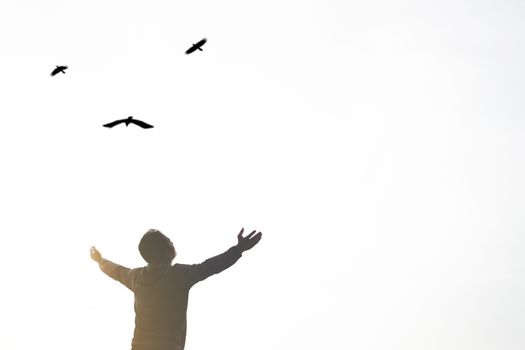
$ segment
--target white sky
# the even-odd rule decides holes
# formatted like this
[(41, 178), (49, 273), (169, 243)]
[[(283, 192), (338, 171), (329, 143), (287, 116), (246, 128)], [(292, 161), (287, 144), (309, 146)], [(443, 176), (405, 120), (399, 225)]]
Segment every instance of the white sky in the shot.
[[(132, 293), (101, 273), (89, 257), (89, 247), (95, 244), (106, 258), (133, 268), (143, 264), (136, 245), (147, 228), (158, 228), (174, 240), (180, 263), (197, 263), (234, 245), (239, 228), (262, 230), (264, 239), (232, 268), (195, 286), (190, 296), (187, 350), (211, 349), (387, 349), (508, 350), (525, 348), (525, 223), (523, 216), (525, 192), (525, 66), (525, 3), (521, 1), (147, 1), (43, 1), (3, 0), (0, 4), (0, 93), (1, 235), (0, 348), (4, 350), (129, 349), (133, 328)], [(105, 129), (102, 124), (131, 115), (156, 126), (146, 131), (132, 125)], [(203, 51), (186, 56), (183, 51), (203, 37), (209, 38)], [(55, 65), (69, 65), (67, 75), (48, 76)]]

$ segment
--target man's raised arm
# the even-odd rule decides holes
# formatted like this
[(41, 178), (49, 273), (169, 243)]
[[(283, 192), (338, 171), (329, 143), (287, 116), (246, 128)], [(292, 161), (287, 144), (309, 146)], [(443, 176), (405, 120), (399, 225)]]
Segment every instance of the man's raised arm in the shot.
[(100, 252), (93, 246), (90, 250), (91, 259), (98, 263), (100, 270), (113, 279), (121, 283), (129, 289), (132, 290), (132, 270), (130, 269), (103, 258)]
[(208, 259), (201, 263), (188, 266), (189, 270), (188, 281), (190, 285), (192, 285), (213, 275), (221, 272), (230, 267), (238, 261), (244, 251), (251, 249), (259, 242), (262, 236), (261, 231), (256, 234), (256, 230), (253, 231), (245, 237), (242, 236), (244, 229), (242, 229), (237, 236), (238, 240), (238, 244), (230, 248), (224, 253)]

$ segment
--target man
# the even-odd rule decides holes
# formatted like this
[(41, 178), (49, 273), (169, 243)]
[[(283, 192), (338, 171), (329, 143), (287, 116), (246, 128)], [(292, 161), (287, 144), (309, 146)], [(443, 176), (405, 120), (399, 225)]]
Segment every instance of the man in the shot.
[(171, 264), (176, 255), (173, 244), (169, 238), (157, 230), (150, 230), (146, 232), (140, 241), (138, 248), (141, 255), (148, 263), (145, 267), (130, 269), (122, 266), (103, 258), (100, 252), (93, 246), (90, 250), (91, 258), (98, 263), (101, 270), (110, 277), (120, 282), (134, 293), (135, 325), (134, 335), (132, 341), (132, 350), (183, 350), (185, 345), (186, 331), (186, 315), (189, 290), (195, 284), (232, 266), (241, 256), (243, 252), (252, 248), (258, 243), (262, 236), (261, 232), (252, 231), (249, 235), (243, 237), (244, 228), (237, 236), (238, 243), (223, 253), (198, 264), (189, 265), (183, 264)]

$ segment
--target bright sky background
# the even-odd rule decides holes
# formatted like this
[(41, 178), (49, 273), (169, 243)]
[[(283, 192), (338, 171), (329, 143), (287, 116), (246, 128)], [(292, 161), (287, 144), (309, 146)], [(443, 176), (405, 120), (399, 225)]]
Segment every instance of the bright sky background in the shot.
[[(522, 214), (525, 203), (525, 3), (521, 1), (184, 1), (55, 1), (3, 0), (0, 4), (0, 118), (0, 188), (1, 234), (0, 345), (1, 350), (129, 350), (133, 329), (133, 296), (126, 288), (105, 276), (89, 258), (89, 246), (97, 245), (104, 257), (129, 267), (143, 266), (136, 244), (148, 228), (160, 229), (172, 239), (178, 252), (176, 262), (198, 263), (234, 245), (239, 228), (262, 230), (264, 239), (232, 268), (195, 286), (190, 295), (187, 350), (222, 349), (446, 350), (525, 349), (525, 221)], [(156, 126), (145, 131), (133, 125), (104, 129), (102, 124), (131, 115)], [(203, 51), (186, 56), (183, 51), (203, 37), (209, 38)], [(68, 74), (49, 77), (54, 65), (69, 65)]]

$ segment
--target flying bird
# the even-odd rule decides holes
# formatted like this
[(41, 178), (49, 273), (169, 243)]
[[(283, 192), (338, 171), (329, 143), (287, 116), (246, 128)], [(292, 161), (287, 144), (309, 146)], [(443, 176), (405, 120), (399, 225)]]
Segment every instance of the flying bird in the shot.
[(198, 42), (199, 43), (194, 44), (184, 53), (189, 54), (197, 50), (202, 51), (202, 47), (207, 41), (207, 39), (205, 38), (204, 38)]
[(65, 74), (65, 70), (68, 69), (68, 66), (59, 66), (57, 65), (55, 69), (52, 71), (50, 75), (53, 76), (54, 76), (59, 73), (61, 72), (61, 73)]
[(133, 118), (132, 116), (127, 117), (129, 118), (117, 120), (107, 124), (103, 125), (105, 127), (111, 128), (119, 124), (124, 123), (126, 124), (126, 127), (131, 123), (135, 124), (141, 127), (146, 129), (151, 128), (153, 128), (153, 126), (142, 121), (134, 119)]

